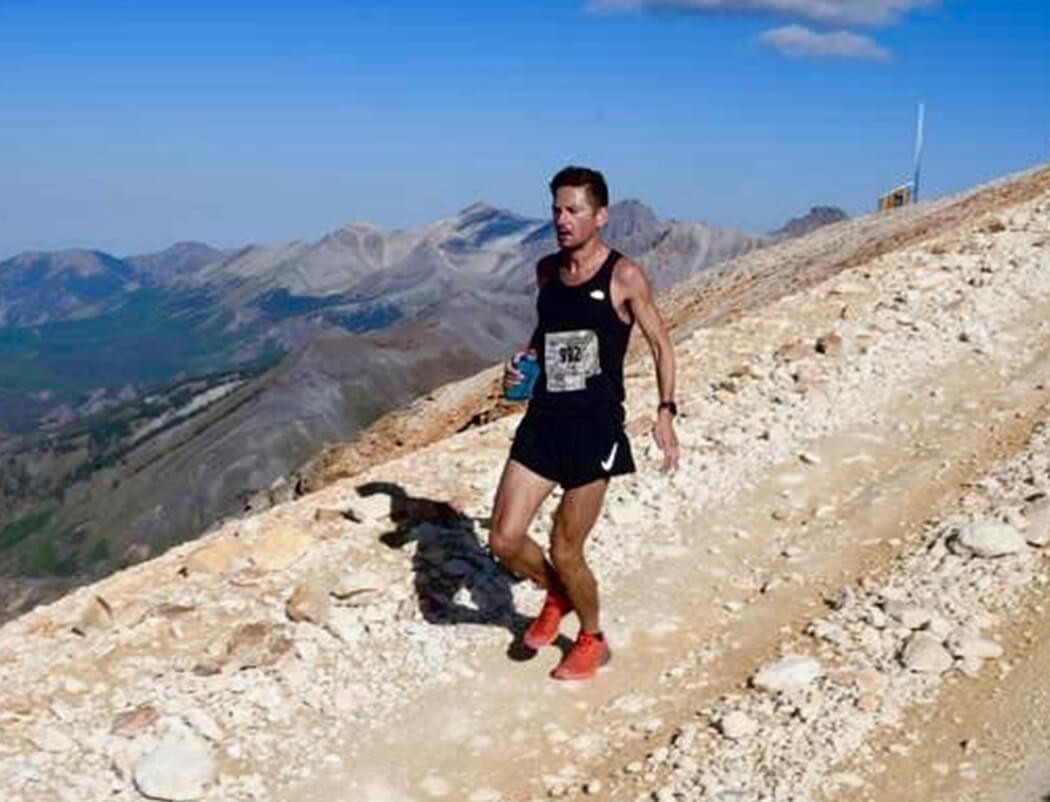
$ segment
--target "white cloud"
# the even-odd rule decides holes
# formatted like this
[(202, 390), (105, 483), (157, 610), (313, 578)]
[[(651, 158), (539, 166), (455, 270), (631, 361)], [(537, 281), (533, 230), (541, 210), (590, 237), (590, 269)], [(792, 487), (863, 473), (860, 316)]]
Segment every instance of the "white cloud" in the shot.
[(876, 26), (890, 24), (914, 9), (938, 4), (940, 0), (589, 0), (589, 9), (599, 11), (654, 10), (689, 12), (703, 14), (741, 14), (779, 17), (827, 25)]
[(846, 31), (819, 33), (800, 25), (789, 25), (763, 32), (759, 38), (761, 43), (784, 55), (799, 57), (839, 57), (843, 58), (887, 62), (891, 60), (891, 54), (879, 45), (871, 38)]

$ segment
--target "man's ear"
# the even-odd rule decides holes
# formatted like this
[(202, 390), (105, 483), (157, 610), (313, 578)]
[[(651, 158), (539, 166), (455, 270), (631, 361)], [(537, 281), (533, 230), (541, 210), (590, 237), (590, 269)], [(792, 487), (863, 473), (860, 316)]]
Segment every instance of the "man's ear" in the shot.
[(606, 225), (608, 221), (608, 211), (607, 207), (603, 207), (598, 210), (596, 215), (596, 219), (598, 227), (602, 227)]

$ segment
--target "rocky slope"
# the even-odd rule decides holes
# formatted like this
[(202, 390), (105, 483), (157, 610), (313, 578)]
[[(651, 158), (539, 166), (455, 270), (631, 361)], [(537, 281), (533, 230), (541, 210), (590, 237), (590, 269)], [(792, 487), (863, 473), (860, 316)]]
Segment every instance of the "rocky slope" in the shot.
[[(680, 365), (682, 466), (675, 476), (661, 476), (647, 433), (655, 391), (651, 366), (640, 356), (628, 365), (629, 425), (642, 470), (614, 484), (588, 551), (602, 582), (613, 661), (593, 682), (573, 686), (546, 679), (558, 649), (528, 654), (514, 643), (540, 594), (502, 573), (483, 549), (491, 498), (516, 421), (513, 414), (438, 440), (439, 429), (460, 423), (491, 377), (450, 387), (415, 409), (434, 413), (433, 442), (409, 453), (357, 454), (361, 470), (254, 518), (229, 522), (203, 537), (11, 622), (0, 629), (0, 781), (9, 799), (530, 800), (551, 796), (627, 800), (1036, 799), (1050, 790), (1041, 757), (1050, 746), (1047, 653), (1050, 376), (1050, 171), (1042, 170), (926, 207), (843, 224), (728, 266), (703, 284), (677, 288), (662, 299), (674, 324)], [(534, 533), (543, 540), (554, 499), (543, 508)]]

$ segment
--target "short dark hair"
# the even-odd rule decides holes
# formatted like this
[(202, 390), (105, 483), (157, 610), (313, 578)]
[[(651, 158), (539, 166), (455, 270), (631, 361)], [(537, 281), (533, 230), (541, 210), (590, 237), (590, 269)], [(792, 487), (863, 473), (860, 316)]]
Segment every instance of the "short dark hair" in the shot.
[(589, 200), (596, 209), (607, 207), (609, 202), (609, 196), (607, 184), (603, 176), (599, 171), (584, 167), (570, 165), (563, 168), (552, 178), (549, 185), (552, 196), (563, 186), (582, 187), (586, 190)]

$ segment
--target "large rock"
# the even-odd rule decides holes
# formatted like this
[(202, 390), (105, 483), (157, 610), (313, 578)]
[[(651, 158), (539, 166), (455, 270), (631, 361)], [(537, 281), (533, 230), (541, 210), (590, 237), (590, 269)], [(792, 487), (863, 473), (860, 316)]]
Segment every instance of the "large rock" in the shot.
[(82, 609), (76, 622), (73, 626), (73, 631), (83, 636), (96, 632), (107, 630), (114, 626), (114, 617), (112, 608), (105, 598), (99, 595), (94, 595)]
[(947, 641), (947, 647), (955, 657), (963, 659), (993, 659), (1002, 656), (1003, 648), (995, 641), (963, 628), (960, 628), (952, 632)]
[(933, 617), (934, 613), (928, 609), (909, 604), (905, 601), (891, 600), (883, 601), (883, 609), (885, 613), (906, 628), (913, 630), (919, 629), (926, 625)]
[(909, 639), (901, 653), (900, 658), (902, 665), (912, 671), (919, 673), (933, 673), (940, 674), (952, 667), (953, 663), (952, 657), (943, 644), (941, 640), (926, 632), (917, 632)]
[(226, 658), (240, 669), (271, 666), (275, 664), (292, 651), (293, 641), (282, 628), (267, 622), (254, 622), (237, 626), (227, 643)]
[(351, 501), (349, 513), (354, 519), (366, 523), (383, 521), (390, 517), (392, 509), (392, 497), (386, 493), (379, 492), (366, 495), (359, 495)]
[(843, 345), (843, 341), (840, 335), (832, 331), (818, 337), (815, 343), (815, 350), (819, 353), (827, 355), (837, 355), (842, 351)]
[(330, 614), (330, 601), (327, 591), (316, 583), (297, 586), (286, 604), (286, 613), (289, 619), (295, 622), (308, 622), (321, 625), (328, 621)]
[(282, 570), (290, 566), (303, 556), (311, 542), (310, 537), (301, 532), (284, 527), (276, 527), (267, 531), (252, 545), (250, 555), (256, 566), (267, 571), (275, 571)]
[(753, 734), (757, 731), (758, 727), (757, 723), (746, 714), (740, 711), (733, 711), (722, 717), (719, 721), (719, 728), (723, 735), (732, 740), (736, 740), (744, 738)]
[(68, 752), (76, 749), (76, 744), (65, 732), (55, 727), (40, 727), (29, 739), (39, 751), (54, 753)]
[(775, 361), (782, 363), (794, 361), (801, 359), (810, 352), (800, 340), (795, 340), (780, 345), (774, 352), (773, 357)]
[(348, 567), (339, 576), (331, 592), (333, 596), (349, 606), (363, 606), (373, 603), (381, 598), (389, 583), (375, 573), (366, 569), (356, 569)]
[(1025, 538), (1030, 545), (1040, 547), (1050, 545), (1050, 498), (1043, 498), (1026, 506), (1022, 512), (1027, 521), (1029, 525), (1025, 531)]
[(134, 784), (141, 794), (150, 799), (172, 802), (190, 801), (202, 798), (216, 778), (217, 770), (215, 762), (206, 743), (193, 736), (182, 735), (169, 737), (138, 761), (134, 769)]
[(159, 711), (151, 705), (141, 705), (133, 709), (122, 712), (115, 717), (110, 730), (112, 734), (129, 738), (136, 737), (150, 728), (159, 717)]
[(182, 717), (186, 724), (199, 734), (211, 741), (217, 743), (221, 741), (223, 737), (223, 732), (221, 728), (210, 715), (200, 708), (190, 708), (183, 713)]
[(1011, 525), (994, 521), (978, 521), (962, 525), (950, 544), (956, 553), (969, 554), (984, 558), (993, 558), (1021, 552), (1026, 548), (1025, 538)]
[(356, 611), (335, 607), (331, 613), (331, 620), (324, 626), (330, 633), (348, 646), (357, 646), (367, 634), (367, 629), (365, 623), (361, 621)]
[(338, 509), (328, 508), (316, 508), (314, 514), (314, 521), (320, 523), (344, 523), (353, 518), (347, 511)]
[(774, 663), (764, 666), (752, 679), (753, 687), (771, 692), (785, 692), (802, 689), (816, 681), (824, 672), (818, 660), (808, 656), (788, 655)]
[(220, 574), (226, 571), (235, 557), (241, 552), (241, 544), (232, 537), (221, 537), (192, 551), (185, 559), (184, 568), (188, 574)]

